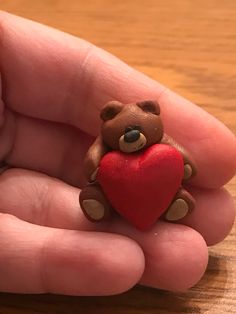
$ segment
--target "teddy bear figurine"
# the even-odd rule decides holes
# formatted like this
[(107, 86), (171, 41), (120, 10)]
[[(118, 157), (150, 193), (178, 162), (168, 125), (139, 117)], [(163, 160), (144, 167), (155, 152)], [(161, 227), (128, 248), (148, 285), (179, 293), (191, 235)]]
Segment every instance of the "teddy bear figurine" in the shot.
[(102, 108), (100, 116), (102, 120), (101, 132), (88, 151), (85, 160), (85, 172), (88, 183), (81, 191), (79, 200), (81, 208), (85, 215), (90, 221), (97, 222), (107, 220), (114, 210), (138, 229), (144, 231), (150, 228), (160, 218), (173, 222), (181, 219), (193, 210), (195, 202), (190, 193), (182, 185), (196, 174), (196, 165), (185, 149), (178, 144), (170, 137), (164, 133), (163, 124), (160, 115), (160, 108), (157, 102), (148, 100), (130, 104), (126, 104), (116, 101), (110, 101)]

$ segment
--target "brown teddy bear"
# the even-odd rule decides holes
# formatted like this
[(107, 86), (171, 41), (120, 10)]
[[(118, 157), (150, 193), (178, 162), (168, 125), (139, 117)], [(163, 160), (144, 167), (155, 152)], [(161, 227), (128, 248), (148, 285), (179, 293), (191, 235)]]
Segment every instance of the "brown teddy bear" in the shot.
[[(162, 121), (160, 115), (160, 107), (156, 101), (144, 101), (133, 104), (123, 104), (117, 101), (111, 101), (102, 108), (100, 116), (103, 121), (100, 134), (87, 153), (85, 161), (85, 172), (88, 184), (80, 193), (80, 205), (86, 217), (93, 222), (101, 221), (109, 218), (113, 208), (126, 218), (138, 228), (144, 230), (150, 227), (158, 217), (163, 217), (169, 221), (176, 221), (182, 218), (194, 208), (194, 199), (182, 186), (182, 181), (187, 181), (196, 174), (196, 167), (194, 162), (186, 151), (171, 138), (164, 133)], [(157, 215), (154, 208), (158, 206), (158, 192), (159, 194), (159, 203), (165, 204)], [(172, 174), (173, 169), (180, 178), (177, 182)], [(153, 213), (149, 219), (149, 208)], [(160, 163), (160, 167), (155, 165), (156, 161)], [(172, 195), (166, 196), (171, 190)], [(143, 167), (138, 173), (139, 167)]]

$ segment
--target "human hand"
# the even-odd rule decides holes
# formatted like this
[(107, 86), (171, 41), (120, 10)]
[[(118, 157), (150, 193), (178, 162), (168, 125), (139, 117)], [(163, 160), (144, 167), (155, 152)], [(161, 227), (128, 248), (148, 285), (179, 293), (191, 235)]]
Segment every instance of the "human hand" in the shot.
[[(234, 137), (221, 123), (205, 112), (161, 85), (129, 67), (109, 54), (84, 41), (38, 24), (6, 13), (0, 13), (0, 54), (2, 97), (0, 104), (0, 158), (14, 168), (6, 171), (0, 175), (0, 274), (0, 291), (31, 293), (54, 293), (76, 295), (102, 295), (118, 293), (128, 289), (137, 283), (170, 290), (183, 290), (195, 284), (205, 271), (208, 259), (207, 246), (221, 241), (229, 232), (233, 224), (235, 213), (232, 199), (224, 189), (220, 189), (236, 172), (236, 142)], [(149, 232), (141, 233), (116, 216), (110, 223), (92, 224), (85, 219), (79, 207), (79, 188), (83, 183), (83, 162), (86, 151), (99, 131), (99, 112), (102, 105), (113, 98), (125, 103), (155, 98), (161, 106), (165, 128), (168, 134), (185, 147), (194, 157), (198, 170), (190, 189), (197, 202), (196, 209), (178, 225), (159, 220)]]

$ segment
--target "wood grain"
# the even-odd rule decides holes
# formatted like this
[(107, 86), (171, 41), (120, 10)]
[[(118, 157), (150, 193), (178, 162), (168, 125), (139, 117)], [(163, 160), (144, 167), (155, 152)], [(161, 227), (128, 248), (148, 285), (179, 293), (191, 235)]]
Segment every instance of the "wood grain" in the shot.
[[(48, 0), (40, 1), (22, 0), (0, 1), (0, 8), (8, 11), (52, 26), (86, 39), (116, 55), (134, 67), (166, 85), (199, 105), (225, 123), (232, 131), (236, 132), (236, 74), (235, 70), (236, 38), (235, 18), (236, 14), (236, 2), (232, 0), (200, 0), (196, 1), (180, 0), (115, 1), (111, 0), (64, 1)], [(0, 294), (0, 314), (67, 313), (130, 313), (156, 313), (160, 314), (175, 313), (206, 313), (211, 314), (236, 313), (236, 251), (235, 247), (236, 231), (236, 225), (230, 234), (224, 242), (210, 249), (210, 259), (207, 272), (199, 284), (186, 293), (170, 293), (143, 287), (136, 287), (130, 291), (119, 296), (107, 297), (72, 297), (43, 295), (45, 296), (31, 296)], [(234, 179), (226, 186), (236, 200), (236, 180)]]

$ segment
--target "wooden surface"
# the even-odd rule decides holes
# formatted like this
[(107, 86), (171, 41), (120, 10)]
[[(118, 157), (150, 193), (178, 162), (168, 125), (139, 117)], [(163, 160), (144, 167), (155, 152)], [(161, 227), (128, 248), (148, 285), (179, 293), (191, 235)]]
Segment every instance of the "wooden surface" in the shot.
[[(184, 0), (121, 1), (105, 0), (73, 1), (41, 0), (0, 0), (0, 8), (8, 11), (52, 26), (86, 39), (108, 50), (139, 70), (160, 81), (169, 87), (198, 104), (224, 122), (231, 130), (236, 131), (236, 75), (235, 71), (236, 47), (236, 0), (198, 0), (194, 1)], [(236, 225), (228, 238), (222, 243), (210, 249), (210, 258), (208, 270), (199, 284), (186, 293), (178, 294), (170, 293), (142, 287), (137, 287), (120, 296), (92, 298), (78, 297), (50, 296), (29, 296), (0, 294), (0, 314), (26, 313), (110, 313), (156, 313), (160, 314), (175, 313), (206, 313), (211, 314), (236, 313)], [(236, 180), (234, 179), (227, 186), (236, 200)]]

